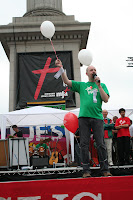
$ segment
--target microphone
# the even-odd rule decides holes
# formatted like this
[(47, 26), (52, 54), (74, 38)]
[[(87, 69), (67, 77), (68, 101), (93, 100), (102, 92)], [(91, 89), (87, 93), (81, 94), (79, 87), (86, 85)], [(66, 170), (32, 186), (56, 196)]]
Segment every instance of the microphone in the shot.
[[(93, 75), (93, 79), (95, 79), (97, 76), (98, 75), (94, 73)], [(96, 80), (96, 82), (100, 83), (100, 80)]]

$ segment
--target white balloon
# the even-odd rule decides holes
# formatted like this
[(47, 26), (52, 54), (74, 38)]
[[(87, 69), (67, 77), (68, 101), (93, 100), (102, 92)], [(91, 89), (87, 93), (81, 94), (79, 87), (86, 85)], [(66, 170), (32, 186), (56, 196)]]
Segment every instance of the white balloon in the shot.
[(53, 36), (55, 32), (55, 28), (54, 24), (50, 21), (45, 21), (41, 24), (40, 28), (42, 35), (43, 35), (47, 38), (51, 39)]
[(90, 51), (86, 49), (81, 49), (83, 50), (80, 50), (78, 54), (78, 58), (81, 64), (88, 66), (91, 64), (92, 60), (92, 55)]

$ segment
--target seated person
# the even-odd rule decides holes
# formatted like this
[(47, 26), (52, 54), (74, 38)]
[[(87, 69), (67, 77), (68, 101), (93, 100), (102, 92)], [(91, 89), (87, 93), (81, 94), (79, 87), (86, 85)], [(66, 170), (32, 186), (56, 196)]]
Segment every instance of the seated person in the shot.
[[(41, 138), (39, 144), (36, 145), (36, 150), (40, 151), (39, 152), (39, 153), (40, 156), (44, 156), (48, 155), (48, 151), (47, 153), (48, 147), (44, 142), (43, 138)], [(41, 150), (41, 148), (42, 146), (44, 150)]]
[(12, 128), (15, 132), (13, 136), (14, 138), (19, 137), (23, 137), (22, 131), (18, 129), (17, 125), (13, 125)]

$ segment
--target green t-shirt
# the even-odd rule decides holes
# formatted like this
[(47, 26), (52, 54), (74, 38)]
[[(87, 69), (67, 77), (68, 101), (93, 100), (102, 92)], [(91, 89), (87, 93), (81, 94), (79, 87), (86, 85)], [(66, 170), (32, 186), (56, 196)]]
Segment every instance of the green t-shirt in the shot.
[(39, 149), (40, 147), (44, 147), (44, 149), (48, 149), (48, 147), (45, 143), (41, 144), (40, 143), (36, 145), (36, 149)]
[[(103, 119), (102, 110), (102, 101), (98, 87), (95, 82), (86, 82), (88, 83), (82, 82), (77, 82), (72, 80), (72, 86), (71, 90), (79, 93), (80, 97), (80, 108), (79, 117), (88, 117), (100, 119)], [(108, 90), (105, 84), (103, 83), (101, 83), (101, 85), (106, 94), (110, 95), (109, 94)]]

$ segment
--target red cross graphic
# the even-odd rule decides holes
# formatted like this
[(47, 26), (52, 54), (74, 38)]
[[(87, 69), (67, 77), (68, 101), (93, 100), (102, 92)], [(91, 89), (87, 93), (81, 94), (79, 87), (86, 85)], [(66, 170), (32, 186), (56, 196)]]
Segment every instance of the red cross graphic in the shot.
[(69, 88), (68, 90), (68, 86), (64, 91), (65, 93), (69, 91), (71, 90)]
[(34, 99), (37, 100), (41, 89), (47, 73), (53, 73), (59, 71), (60, 68), (59, 67), (53, 68), (49, 68), (50, 64), (52, 59), (49, 57), (48, 58), (45, 65), (43, 69), (37, 70), (32, 71), (32, 73), (37, 74), (41, 74), (40, 77), (40, 79), (39, 79), (37, 87), (35, 92)]

